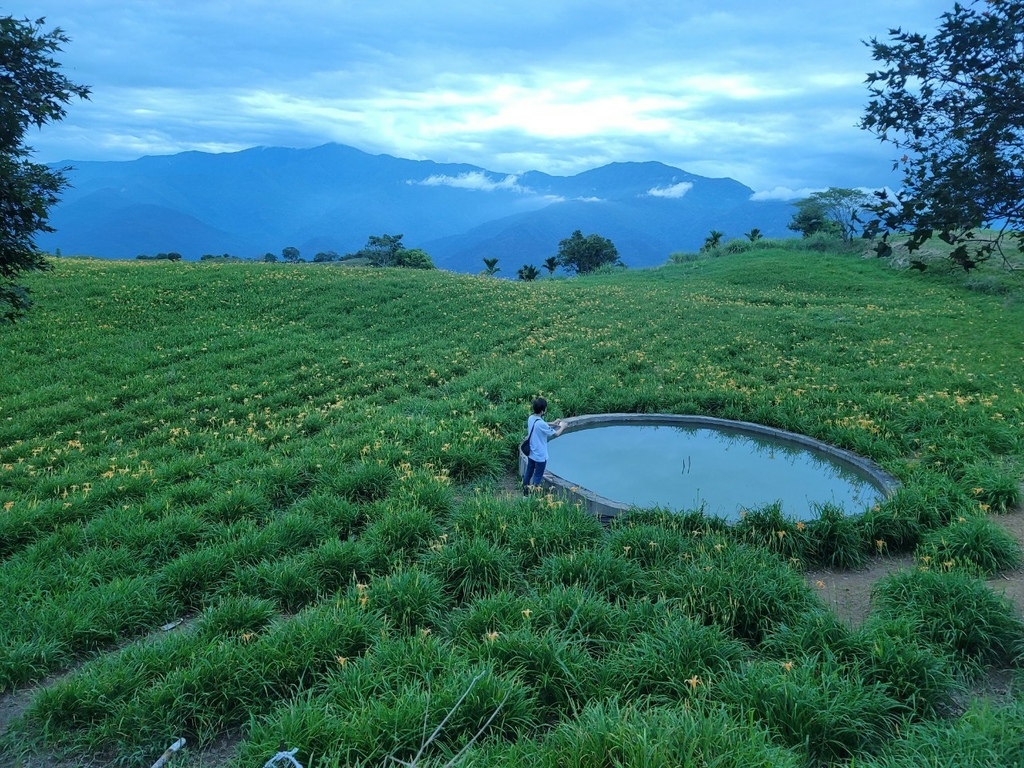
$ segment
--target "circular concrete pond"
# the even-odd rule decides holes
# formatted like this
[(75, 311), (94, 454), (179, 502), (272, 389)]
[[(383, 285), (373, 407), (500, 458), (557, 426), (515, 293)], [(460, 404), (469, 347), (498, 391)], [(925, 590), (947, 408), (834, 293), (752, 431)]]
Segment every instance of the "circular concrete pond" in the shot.
[[(865, 458), (808, 437), (756, 424), (707, 417), (658, 414), (601, 414), (566, 419), (563, 435), (550, 441), (548, 469), (544, 483), (582, 502), (587, 509), (604, 521), (628, 509), (656, 507), (678, 511), (698, 509), (731, 522), (739, 519), (743, 511), (779, 502), (784, 516), (799, 520), (814, 519), (823, 504), (838, 506), (848, 514), (859, 514), (890, 495), (897, 486), (896, 480)], [(525, 470), (525, 457), (520, 456), (521, 472)]]

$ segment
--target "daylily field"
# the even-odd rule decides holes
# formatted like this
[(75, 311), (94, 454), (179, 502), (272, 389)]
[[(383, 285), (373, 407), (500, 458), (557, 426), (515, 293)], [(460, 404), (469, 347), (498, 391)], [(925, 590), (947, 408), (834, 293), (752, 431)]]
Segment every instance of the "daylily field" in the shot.
[[(778, 247), (647, 270), (527, 283), (433, 271), (312, 265), (131, 262), (55, 258), (55, 270), (30, 279), (36, 306), (22, 322), (0, 328), (0, 703), (25, 702), (0, 728), (0, 765), (150, 765), (180, 736), (188, 742), (171, 764), (261, 766), (285, 746), (303, 766), (544, 766), (979, 768), (1024, 766), (1024, 616), (987, 578), (1020, 578), (1021, 549), (998, 521), (1020, 506), (1024, 462), (1024, 290), (970, 290), (961, 279), (898, 270), (879, 260)], [(608, 411), (701, 414), (761, 423), (814, 437), (871, 458), (903, 484), (894, 497), (859, 516), (824, 507), (815, 521), (797, 524), (777, 505), (749, 510), (737, 526), (691, 511), (637, 510), (606, 528), (555, 496), (521, 497), (512, 476), (531, 398), (548, 397), (550, 418)], [(809, 569), (855, 570), (879, 559), (909, 555), (914, 563), (877, 583), (867, 619), (853, 627), (836, 616), (804, 576)], [(1010, 677), (1011, 693), (994, 701), (983, 693), (992, 673)]]

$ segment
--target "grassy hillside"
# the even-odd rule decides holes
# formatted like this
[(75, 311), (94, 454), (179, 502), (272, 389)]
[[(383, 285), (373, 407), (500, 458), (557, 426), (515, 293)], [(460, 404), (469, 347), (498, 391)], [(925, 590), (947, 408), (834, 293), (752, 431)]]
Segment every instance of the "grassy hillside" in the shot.
[[(55, 272), (33, 279), (37, 307), (0, 340), (0, 690), (19, 690), (58, 674), (0, 740), (0, 754), (69, 753), (126, 765), (150, 765), (177, 735), (190, 740), (184, 764), (201, 765), (203, 746), (238, 738), (238, 765), (262, 765), (284, 741), (305, 765), (384, 764), (387, 756), (439, 765), (474, 741), (463, 757), (473, 765), (912, 766), (1016, 766), (1024, 701), (962, 710), (962, 691), (989, 668), (1022, 665), (1024, 623), (979, 577), (1019, 566), (1021, 550), (991, 519), (1019, 503), (1024, 462), (1024, 306), (927, 276), (892, 271), (876, 260), (770, 250), (611, 276), (519, 283), (433, 271), (349, 269), (308, 265), (57, 261)], [(733, 529), (693, 513), (637, 512), (607, 530), (554, 497), (525, 498), (502, 491), (532, 398), (548, 396), (550, 418), (598, 412), (696, 413), (752, 421), (807, 434), (868, 456), (904, 483), (894, 498), (856, 519), (827, 514), (804, 527), (774, 509), (753, 510)], [(864, 626), (845, 627), (803, 583), (805, 566), (851, 567), (894, 552), (914, 552), (919, 568), (881, 582)]]

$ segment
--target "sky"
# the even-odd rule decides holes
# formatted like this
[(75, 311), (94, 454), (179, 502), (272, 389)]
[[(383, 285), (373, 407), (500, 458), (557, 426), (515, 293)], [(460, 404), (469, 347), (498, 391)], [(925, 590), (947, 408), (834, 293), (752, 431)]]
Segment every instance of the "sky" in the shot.
[(57, 58), (69, 80), (92, 88), (90, 100), (70, 103), (65, 120), (32, 132), (27, 140), (39, 162), (131, 159), (189, 151), (232, 152), (255, 146), (307, 148), (335, 141), (374, 154), (475, 165), (503, 175), (535, 170), (569, 176), (613, 161), (658, 161), (701, 176), (730, 177), (754, 189), (758, 198), (790, 199), (832, 186), (868, 189), (895, 185), (895, 149), (857, 126), (870, 95), (864, 80), (877, 67), (864, 40), (885, 39), (892, 27), (930, 35), (953, 0), (516, 0), (28, 0), (0, 5), (0, 15), (46, 20), (46, 28), (59, 27), (71, 38)]

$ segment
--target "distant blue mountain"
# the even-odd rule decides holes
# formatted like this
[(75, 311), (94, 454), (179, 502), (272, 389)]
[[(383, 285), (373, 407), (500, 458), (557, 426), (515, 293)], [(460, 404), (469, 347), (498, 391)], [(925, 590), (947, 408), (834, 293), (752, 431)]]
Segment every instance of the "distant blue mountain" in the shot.
[(795, 209), (788, 203), (751, 201), (752, 190), (734, 180), (704, 178), (657, 162), (615, 163), (564, 178), (533, 171), (511, 176), (464, 164), (444, 164), (368, 154), (345, 145), (329, 144), (311, 149), (255, 148), (235, 153), (213, 154), (193, 152), (121, 162), (62, 162), (71, 185), (51, 212), (50, 223), (57, 231), (38, 236), (37, 243), (43, 250), (116, 258), (175, 251), (192, 260), (208, 253), (254, 258), (294, 245), (310, 261), (318, 251), (353, 252), (363, 247), (369, 235), (402, 234), (405, 245), (427, 250), (439, 267), (461, 272), (480, 272), (483, 257), (497, 257), (508, 276), (524, 264), (539, 264), (557, 252), (558, 242), (577, 229), (612, 239), (626, 265), (637, 267), (663, 264), (673, 251), (698, 249), (711, 229), (723, 231), (729, 239), (757, 227), (768, 237), (790, 236), (786, 227)]

